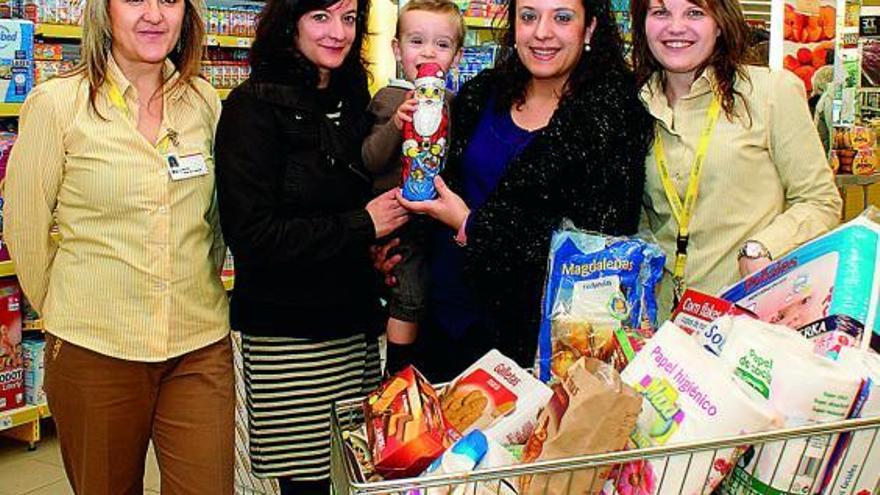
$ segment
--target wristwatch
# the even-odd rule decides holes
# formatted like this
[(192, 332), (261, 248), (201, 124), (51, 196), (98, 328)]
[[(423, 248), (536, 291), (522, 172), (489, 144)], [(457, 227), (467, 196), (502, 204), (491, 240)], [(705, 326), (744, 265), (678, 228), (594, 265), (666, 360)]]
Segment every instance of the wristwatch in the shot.
[(749, 240), (744, 243), (738, 254), (737, 259), (745, 258), (752, 259), (766, 258), (772, 260), (772, 258), (769, 252), (764, 245), (757, 241)]

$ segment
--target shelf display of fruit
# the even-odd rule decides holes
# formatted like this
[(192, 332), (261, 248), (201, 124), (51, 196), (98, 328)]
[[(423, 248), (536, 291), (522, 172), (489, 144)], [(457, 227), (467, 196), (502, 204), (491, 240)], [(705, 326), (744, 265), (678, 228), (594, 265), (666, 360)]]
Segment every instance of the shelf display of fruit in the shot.
[(836, 9), (832, 0), (822, 0), (818, 2), (807, 0), (799, 0), (797, 4), (786, 2), (784, 6), (783, 45), (783, 67), (798, 76), (803, 81), (808, 97), (812, 94), (814, 85), (820, 80), (830, 79), (834, 56), (834, 44), (836, 16)]

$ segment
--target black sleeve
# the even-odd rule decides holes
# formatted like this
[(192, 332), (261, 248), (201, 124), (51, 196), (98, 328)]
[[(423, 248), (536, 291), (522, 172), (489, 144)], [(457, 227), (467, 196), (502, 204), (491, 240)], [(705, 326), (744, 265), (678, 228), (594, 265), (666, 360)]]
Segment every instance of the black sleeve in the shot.
[[(483, 206), (472, 212), (468, 221), (466, 255), (466, 268), (478, 289), (484, 292), (543, 280), (552, 234), (564, 218), (570, 218), (579, 228), (610, 235), (631, 235), (637, 232), (645, 174), (645, 159), (652, 122), (636, 95), (635, 88), (618, 84), (602, 84), (592, 90), (579, 108), (566, 109), (561, 121), (573, 123), (564, 127), (564, 140), (573, 144), (561, 152), (551, 149), (529, 151), (530, 160), (518, 163), (528, 174), (515, 183), (501, 183)], [(545, 177), (539, 172), (549, 160), (564, 160), (564, 165), (555, 176)]]
[(274, 111), (272, 106), (247, 95), (233, 93), (224, 104), (217, 130), (215, 151), (221, 224), (224, 236), (234, 255), (254, 266), (274, 266), (278, 264), (301, 264), (332, 259), (349, 250), (366, 248), (376, 238), (373, 223), (367, 211), (362, 209), (319, 216), (299, 216), (281, 213), (282, 175), (285, 168), (282, 138), (273, 117)]

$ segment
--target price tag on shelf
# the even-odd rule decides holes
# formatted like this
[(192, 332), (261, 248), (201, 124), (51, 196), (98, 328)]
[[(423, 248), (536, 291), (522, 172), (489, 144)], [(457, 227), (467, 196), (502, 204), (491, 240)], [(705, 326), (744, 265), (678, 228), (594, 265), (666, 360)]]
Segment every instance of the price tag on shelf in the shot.
[(252, 45), (252, 40), (249, 38), (238, 38), (236, 43), (237, 47), (244, 48), (248, 48)]
[(12, 417), (10, 416), (5, 416), (1, 418), (0, 419), (0, 430), (8, 429), (8, 428), (12, 427)]
[(209, 46), (219, 46), (219, 42), (216, 36), (212, 35), (208, 35), (206, 38), (206, 45)]

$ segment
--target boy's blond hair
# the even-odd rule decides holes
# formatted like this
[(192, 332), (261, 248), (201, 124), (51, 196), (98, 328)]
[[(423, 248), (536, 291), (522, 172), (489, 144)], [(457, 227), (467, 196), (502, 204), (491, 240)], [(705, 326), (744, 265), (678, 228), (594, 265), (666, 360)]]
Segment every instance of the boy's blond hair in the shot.
[(457, 44), (456, 49), (463, 47), (466, 26), (465, 21), (457, 5), (450, 0), (410, 0), (399, 11), (396, 27), (395, 37), (400, 39), (401, 21), (405, 13), (412, 11), (424, 11), (442, 14), (446, 14), (455, 18), (458, 22), (458, 35), (456, 39)]

